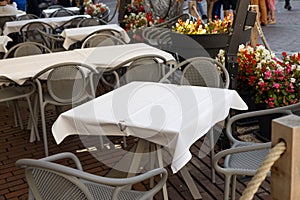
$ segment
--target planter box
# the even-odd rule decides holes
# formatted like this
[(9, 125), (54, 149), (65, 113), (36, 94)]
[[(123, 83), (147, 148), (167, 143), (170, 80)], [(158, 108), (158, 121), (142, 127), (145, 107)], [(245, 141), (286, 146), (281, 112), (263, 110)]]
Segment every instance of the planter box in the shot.
[[(187, 41), (186, 37), (191, 38), (192, 40), (188, 42), (190, 48), (194, 49), (199, 48), (199, 44), (207, 51), (210, 57), (215, 58), (218, 53), (220, 49), (222, 49), (226, 50), (229, 36), (227, 33), (217, 34), (186, 34), (172, 33), (172, 38), (173, 46), (187, 46)], [(190, 44), (194, 41), (198, 42), (196, 44), (191, 46)]]

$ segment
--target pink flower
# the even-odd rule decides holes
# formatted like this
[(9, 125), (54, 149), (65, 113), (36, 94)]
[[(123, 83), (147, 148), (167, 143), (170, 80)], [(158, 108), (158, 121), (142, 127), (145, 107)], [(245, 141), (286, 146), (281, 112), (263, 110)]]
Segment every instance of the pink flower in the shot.
[(265, 72), (265, 79), (270, 79), (272, 75), (272, 72), (269, 70)]
[(280, 88), (280, 84), (278, 83), (273, 83), (273, 87), (277, 89)]

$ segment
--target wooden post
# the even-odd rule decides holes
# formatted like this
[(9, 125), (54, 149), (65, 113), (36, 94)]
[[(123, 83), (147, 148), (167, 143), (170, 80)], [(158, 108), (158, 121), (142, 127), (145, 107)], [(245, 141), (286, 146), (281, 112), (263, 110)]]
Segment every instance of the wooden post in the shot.
[[(254, 25), (254, 28), (252, 28), (250, 38), (250, 42), (252, 46), (256, 46), (258, 42), (258, 30), (256, 29), (260, 28), (256, 26), (259, 25), (260, 21), (259, 19), (259, 15), (257, 15), (256, 20), (257, 24)], [(257, 13), (259, 13), (259, 10), (258, 5), (250, 5), (250, 10), (255, 11)]]
[(295, 115), (289, 115), (273, 120), (272, 125), (272, 147), (279, 142), (277, 141), (285, 141), (287, 148), (284, 154), (276, 161), (271, 170), (271, 200), (300, 200), (300, 158), (299, 154), (300, 150), (300, 117)]

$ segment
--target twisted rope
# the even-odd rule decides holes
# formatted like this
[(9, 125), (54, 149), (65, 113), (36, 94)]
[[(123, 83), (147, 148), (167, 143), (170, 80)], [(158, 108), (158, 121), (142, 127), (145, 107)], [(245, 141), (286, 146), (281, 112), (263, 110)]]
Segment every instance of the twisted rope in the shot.
[(280, 158), (281, 154), (286, 150), (286, 146), (284, 142), (279, 142), (281, 143), (276, 144), (269, 152), (265, 159), (264, 160), (261, 164), (256, 173), (249, 183), (248, 184), (246, 188), (243, 192), (241, 197), (240, 200), (248, 200), (252, 199), (254, 195), (263, 181), (264, 181), (268, 173), (275, 162), (276, 161)]

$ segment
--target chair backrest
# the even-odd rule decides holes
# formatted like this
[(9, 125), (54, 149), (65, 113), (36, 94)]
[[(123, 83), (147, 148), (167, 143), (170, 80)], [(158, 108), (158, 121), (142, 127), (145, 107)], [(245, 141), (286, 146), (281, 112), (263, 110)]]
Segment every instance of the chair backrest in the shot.
[(179, 73), (180, 78), (179, 79), (179, 84), (184, 85), (189, 85), (209, 87), (224, 88), (228, 88), (230, 80), (228, 72), (224, 66), (220, 63), (212, 58), (206, 57), (193, 57), (195, 58), (190, 58), (180, 63), (163, 78), (161, 82), (167, 81), (171, 74)]
[(48, 33), (54, 33), (55, 31), (52, 26), (46, 23), (42, 22), (31, 22), (22, 26), (20, 30), (21, 33), (23, 38), (23, 42), (28, 41), (42, 43), (43, 45), (43, 39), (39, 31), (38, 30)]
[(106, 23), (101, 20), (97, 18), (84, 18), (86, 19), (82, 19), (77, 25), (77, 27), (81, 27), (96, 26), (106, 24)]
[(84, 40), (82, 44), (81, 48), (98, 47), (102, 46), (106, 46), (121, 45), (125, 44), (126, 43), (122, 40), (110, 34), (101, 33), (98, 33), (91, 35)]
[[(150, 199), (157, 193), (159, 192), (164, 185), (167, 179), (167, 171), (163, 168), (158, 168), (147, 172), (132, 178), (111, 178), (98, 176), (91, 174), (82, 171), (82, 167), (75, 169), (52, 162), (62, 158), (66, 159), (67, 153), (61, 153), (38, 160), (34, 159), (21, 159), (16, 162), (17, 167), (25, 168), (25, 173), (28, 184), (36, 200), (37, 199), (43, 199), (47, 200), (58, 199), (70, 200), (77, 199), (85, 199), (89, 200), (100, 199)], [(130, 190), (124, 189), (124, 186), (130, 186), (160, 175), (160, 179), (153, 188), (145, 191)], [(77, 157), (73, 154), (79, 164), (80, 163)]]
[(61, 36), (57, 34), (55, 34), (47, 33), (41, 30), (38, 30), (43, 40), (43, 44), (53, 51), (53, 52), (64, 51), (63, 43), (65, 39)]
[(87, 18), (83, 16), (79, 16), (74, 18), (73, 18), (67, 21), (60, 26), (55, 29), (57, 33), (58, 32), (61, 33), (64, 29), (69, 28), (76, 28), (78, 24), (81, 20)]
[(56, 17), (71, 16), (76, 15), (76, 13), (70, 10), (63, 8), (59, 8), (59, 9), (55, 11), (49, 15), (50, 19), (52, 17)]
[(24, 14), (26, 15), (21, 15), (17, 17), (17, 19), (18, 21), (23, 20), (36, 19), (40, 18), (39, 17), (33, 14)]
[(64, 8), (64, 6), (60, 5), (52, 5), (47, 8), (49, 9), (60, 8)]
[[(44, 75), (48, 74), (47, 79), (47, 89), (50, 96), (53, 99), (57, 102), (64, 104), (68, 104), (77, 103), (94, 97), (94, 92), (93, 75), (98, 72), (96, 70), (93, 66), (84, 63), (72, 62), (64, 62), (66, 63), (61, 63), (50, 66), (43, 70), (32, 78), (38, 82), (39, 89), (41, 87), (39, 82), (39, 78)], [(90, 92), (90, 94), (87, 93)]]
[(134, 81), (141, 81), (158, 82), (164, 76), (165, 72), (168, 67), (166, 64), (166, 60), (162, 56), (149, 54), (150, 55), (144, 55), (135, 57), (122, 63), (118, 66), (116, 68), (126, 67), (126, 71), (124, 75), (120, 78), (120, 82), (121, 84), (128, 83)]
[(51, 50), (45, 46), (39, 43), (33, 42), (23, 42), (25, 43), (20, 43), (16, 45), (9, 49), (9, 51), (4, 55), (3, 59), (17, 57), (33, 55), (41, 54), (46, 53), (51, 53)]
[(2, 35), (2, 33), (5, 23), (9, 21), (14, 21), (16, 18), (16, 16), (0, 16), (0, 35)]

